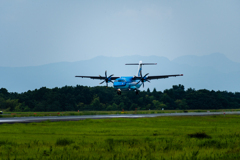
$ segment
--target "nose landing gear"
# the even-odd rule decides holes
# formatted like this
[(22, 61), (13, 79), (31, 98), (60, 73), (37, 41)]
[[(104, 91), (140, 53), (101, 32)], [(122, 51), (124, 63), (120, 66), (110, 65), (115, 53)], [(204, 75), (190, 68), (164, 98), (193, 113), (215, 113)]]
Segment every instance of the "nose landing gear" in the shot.
[(121, 90), (119, 89), (117, 89), (117, 94), (120, 95), (121, 95)]
[[(117, 94), (120, 95), (121, 95), (121, 90), (119, 89), (117, 89)], [(138, 95), (139, 95), (139, 90), (135, 90), (135, 94)]]

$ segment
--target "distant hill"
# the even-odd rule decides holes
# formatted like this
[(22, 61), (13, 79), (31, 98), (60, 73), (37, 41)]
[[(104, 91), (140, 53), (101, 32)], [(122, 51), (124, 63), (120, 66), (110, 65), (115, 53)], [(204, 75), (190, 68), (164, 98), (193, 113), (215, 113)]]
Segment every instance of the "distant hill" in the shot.
[(105, 69), (106, 71), (107, 69), (108, 75), (113, 74), (116, 76), (131, 76), (136, 75), (137, 70), (137, 66), (126, 66), (125, 63), (136, 63), (141, 60), (144, 62), (152, 62), (159, 63), (155, 66), (143, 66), (143, 74), (150, 73), (149, 75), (181, 74), (185, 76), (158, 80), (152, 80), (151, 83), (146, 83), (144, 90), (148, 88), (152, 89), (155, 88), (162, 91), (170, 88), (174, 85), (183, 84), (185, 88), (189, 88), (215, 90), (223, 90), (235, 92), (240, 92), (240, 63), (233, 62), (220, 53), (215, 53), (205, 56), (182, 56), (171, 61), (165, 57), (151, 56), (137, 56), (111, 57), (107, 57), (101, 56), (88, 60), (73, 62), (63, 62), (44, 65), (40, 66), (18, 67), (0, 67), (0, 88), (5, 88), (10, 92), (23, 92), (40, 88), (44, 86), (49, 88), (60, 87), (67, 85), (68, 86), (82, 85), (87, 86), (97, 86), (101, 81), (89, 79), (75, 78), (75, 75), (86, 75), (93, 76), (100, 75), (104, 76)]
[(191, 55), (179, 57), (173, 60), (172, 62), (179, 64), (185, 64), (194, 67), (210, 67), (220, 72), (228, 73), (235, 72), (239, 72), (240, 70), (240, 63), (234, 62), (228, 59), (224, 54), (218, 53), (214, 53), (209, 55), (203, 56), (193, 56)]

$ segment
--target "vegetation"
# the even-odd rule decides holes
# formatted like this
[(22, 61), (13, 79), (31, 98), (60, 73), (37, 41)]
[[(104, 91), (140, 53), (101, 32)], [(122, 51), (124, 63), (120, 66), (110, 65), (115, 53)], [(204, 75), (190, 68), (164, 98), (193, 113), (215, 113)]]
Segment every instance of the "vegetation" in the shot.
[(9, 93), (6, 89), (2, 88), (0, 90), (0, 108), (6, 112), (27, 112), (31, 111), (33, 112), (70, 111), (120, 111), (123, 109), (126, 111), (138, 109), (139, 110), (160, 110), (163, 108), (167, 110), (178, 110), (201, 109), (233, 109), (240, 108), (240, 92), (235, 93), (224, 91), (209, 91), (205, 89), (197, 90), (190, 88), (186, 90), (183, 85), (174, 85), (171, 89), (167, 89), (162, 92), (155, 89), (151, 92), (149, 90), (140, 92), (140, 94), (136, 96), (135, 92), (123, 92), (121, 96), (117, 95), (115, 89), (111, 87), (107, 88), (103, 87), (90, 87), (77, 85), (76, 87), (68, 86), (57, 88), (49, 89), (45, 87), (22, 93)]
[(222, 115), (220, 116), (205, 116), (169, 117), (146, 118), (132, 119), (125, 119), (121, 118), (109, 119), (97, 119), (95, 120), (89, 119), (77, 121), (51, 122), (47, 121), (39, 123), (3, 124), (0, 125), (0, 160), (11, 159), (79, 159), (83, 160), (108, 159), (112, 160), (129, 159), (138, 159), (142, 160), (155, 159), (166, 160), (171, 159), (175, 160), (208, 159), (206, 160), (218, 159), (223, 160), (240, 159), (240, 129), (239, 125), (240, 115)]

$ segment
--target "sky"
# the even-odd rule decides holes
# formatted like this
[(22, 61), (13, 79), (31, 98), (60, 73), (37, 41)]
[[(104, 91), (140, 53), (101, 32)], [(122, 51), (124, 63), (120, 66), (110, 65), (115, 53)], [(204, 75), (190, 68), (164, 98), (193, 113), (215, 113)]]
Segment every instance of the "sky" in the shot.
[(240, 62), (240, 0), (203, 0), (199, 1), (185, 0), (150, 0), (146, 1), (140, 0), (123, 0), (119, 1), (103, 0), (67, 0), (10, 0), (0, 0), (0, 67), (12, 67), (35, 66), (65, 61), (72, 62), (90, 59), (99, 56), (103, 56), (118, 57), (130, 55), (137, 55), (148, 56), (153, 55), (166, 57), (172, 60), (175, 58), (186, 55), (194, 55), (198, 56), (207, 55), (213, 53), (221, 53), (227, 56), (231, 61)]

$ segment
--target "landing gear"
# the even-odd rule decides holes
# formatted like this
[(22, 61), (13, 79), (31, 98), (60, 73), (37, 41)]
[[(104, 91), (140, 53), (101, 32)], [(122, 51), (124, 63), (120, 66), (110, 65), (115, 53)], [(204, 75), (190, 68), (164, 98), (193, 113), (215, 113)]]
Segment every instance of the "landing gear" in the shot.
[(137, 89), (135, 93), (136, 93), (137, 96), (139, 93), (139, 91)]
[(120, 95), (121, 95), (121, 90), (119, 89), (117, 89), (117, 94)]
[(120, 95), (121, 95), (121, 91), (117, 91), (117, 94)]

